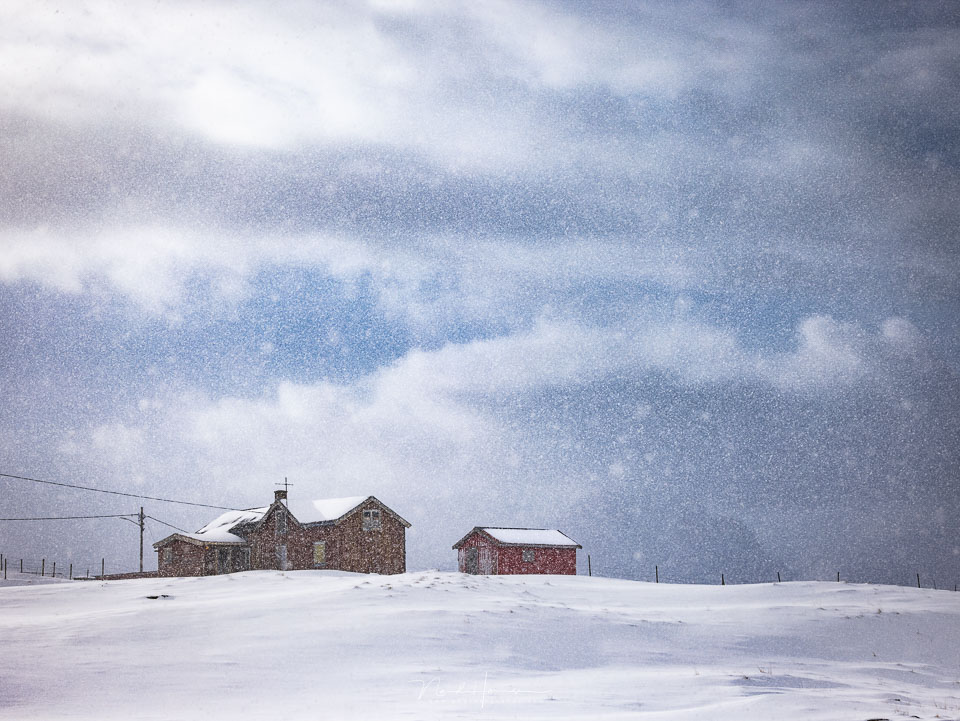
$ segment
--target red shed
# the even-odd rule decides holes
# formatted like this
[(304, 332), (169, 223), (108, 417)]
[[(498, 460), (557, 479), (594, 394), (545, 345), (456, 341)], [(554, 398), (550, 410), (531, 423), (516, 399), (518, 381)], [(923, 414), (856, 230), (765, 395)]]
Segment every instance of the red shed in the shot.
[(583, 547), (558, 530), (545, 529), (487, 527), (475, 527), (454, 545), (453, 549), (458, 550), (458, 570), (463, 573), (493, 575), (522, 574), (576, 574), (576, 551)]

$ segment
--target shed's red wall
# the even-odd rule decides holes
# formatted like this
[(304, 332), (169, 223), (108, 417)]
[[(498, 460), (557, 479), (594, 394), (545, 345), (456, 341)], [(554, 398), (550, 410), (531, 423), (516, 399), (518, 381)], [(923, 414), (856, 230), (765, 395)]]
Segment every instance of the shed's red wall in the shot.
[(534, 562), (524, 562), (522, 558), (524, 547), (499, 547), (499, 558), (498, 565), (500, 574), (553, 574), (576, 575), (576, 548), (529, 547), (534, 553)]
[[(549, 574), (576, 575), (576, 548), (566, 548), (507, 546), (498, 545), (484, 534), (478, 530), (464, 540), (458, 551), (458, 568), (461, 573), (466, 573), (466, 558), (465, 549), (473, 547), (488, 549), (492, 556), (492, 568), (489, 573), (500, 575), (531, 574)], [(534, 561), (529, 563), (522, 560), (524, 547), (534, 551)], [(484, 572), (480, 561), (480, 573)]]

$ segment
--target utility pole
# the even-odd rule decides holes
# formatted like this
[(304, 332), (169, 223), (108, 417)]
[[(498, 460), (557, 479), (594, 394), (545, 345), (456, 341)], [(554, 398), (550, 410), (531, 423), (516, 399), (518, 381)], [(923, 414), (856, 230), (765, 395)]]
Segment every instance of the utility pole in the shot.
[(140, 507), (139, 516), (140, 541), (139, 556), (139, 569), (140, 573), (143, 573), (143, 543), (145, 523), (144, 518), (144, 511), (143, 507)]

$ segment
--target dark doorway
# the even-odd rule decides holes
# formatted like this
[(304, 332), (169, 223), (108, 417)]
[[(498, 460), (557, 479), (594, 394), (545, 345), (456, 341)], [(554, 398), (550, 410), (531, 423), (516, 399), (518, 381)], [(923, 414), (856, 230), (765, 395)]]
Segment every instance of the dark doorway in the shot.
[(224, 573), (228, 573), (232, 570), (230, 566), (231, 564), (231, 549), (227, 548), (218, 549), (218, 565), (217, 572), (221, 574)]
[(234, 557), (234, 570), (239, 571), (245, 571), (250, 569), (250, 548), (239, 548)]
[(469, 547), (465, 549), (465, 572), (469, 574), (479, 574), (478, 549), (475, 547)]

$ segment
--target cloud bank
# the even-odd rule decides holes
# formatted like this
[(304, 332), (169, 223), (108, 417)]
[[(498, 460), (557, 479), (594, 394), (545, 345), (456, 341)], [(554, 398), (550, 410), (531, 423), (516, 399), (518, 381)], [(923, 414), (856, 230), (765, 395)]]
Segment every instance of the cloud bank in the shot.
[[(412, 522), (410, 566), (452, 566), (449, 545), (474, 524), (558, 526), (586, 545), (601, 572), (645, 579), (654, 563), (679, 580), (762, 580), (783, 572), (902, 582), (919, 569), (947, 580), (960, 574), (948, 520), (957, 509), (957, 204), (958, 24), (938, 5), (783, 6), (510, 2), (471, 7), (407, 0), (382, 2), (114, 6), (103, 3), (32, 3), (0, 9), (0, 321), (6, 342), (0, 369), (6, 401), (0, 429), (5, 471), (232, 505), (260, 505), (284, 476), (305, 496), (377, 494)], [(54, 527), (1, 526), (0, 547), (67, 554), (133, 564), (127, 530), (95, 524)], [(31, 486), (0, 480), (12, 512), (119, 509), (110, 499)], [(149, 510), (175, 525), (199, 526), (208, 519), (184, 506)]]

